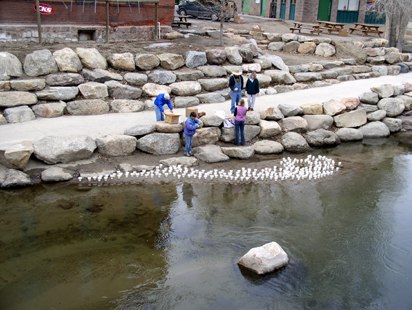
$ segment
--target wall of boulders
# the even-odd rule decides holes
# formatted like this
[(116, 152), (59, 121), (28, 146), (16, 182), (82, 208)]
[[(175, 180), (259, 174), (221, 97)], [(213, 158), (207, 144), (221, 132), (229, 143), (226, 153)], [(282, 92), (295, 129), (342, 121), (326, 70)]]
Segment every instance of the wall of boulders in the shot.
[[(248, 112), (245, 124), (245, 139), (248, 145), (243, 147), (229, 146), (224, 143), (233, 143), (235, 139), (235, 129), (223, 127), (223, 119), (216, 115), (208, 115), (201, 117), (202, 125), (193, 137), (193, 151), (195, 158), (179, 157), (170, 159), (163, 164), (197, 165), (199, 160), (208, 163), (227, 161), (231, 158), (248, 159), (257, 154), (278, 154), (284, 151), (298, 153), (310, 151), (312, 147), (332, 147), (344, 142), (359, 141), (365, 139), (384, 138), (396, 133), (406, 134), (406, 139), (411, 145), (412, 119), (412, 81), (401, 84), (377, 84), (358, 97), (344, 98), (340, 101), (332, 99), (326, 102), (304, 104), (298, 107), (285, 103), (257, 112)], [(139, 125), (126, 129), (123, 135), (110, 135), (96, 139), (86, 136), (62, 137), (48, 136), (35, 143), (26, 142), (0, 149), (0, 163), (9, 169), (0, 178), (1, 187), (5, 188), (32, 184), (30, 176), (23, 171), (31, 155), (49, 165), (66, 163), (89, 158), (96, 152), (107, 157), (132, 155), (136, 150), (155, 155), (174, 155), (182, 149), (184, 143), (183, 124), (168, 124), (164, 122), (157, 122), (153, 125)], [(45, 183), (71, 180), (76, 172), (54, 166), (41, 172), (41, 178)]]

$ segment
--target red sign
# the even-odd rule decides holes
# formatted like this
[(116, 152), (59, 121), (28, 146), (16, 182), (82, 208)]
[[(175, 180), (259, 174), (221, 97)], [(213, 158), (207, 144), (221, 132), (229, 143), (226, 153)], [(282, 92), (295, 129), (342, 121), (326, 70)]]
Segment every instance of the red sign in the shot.
[[(50, 15), (54, 13), (54, 9), (50, 6), (45, 4), (39, 4), (39, 10), (41, 14)], [(34, 3), (33, 8), (36, 12), (37, 10), (36, 5)]]

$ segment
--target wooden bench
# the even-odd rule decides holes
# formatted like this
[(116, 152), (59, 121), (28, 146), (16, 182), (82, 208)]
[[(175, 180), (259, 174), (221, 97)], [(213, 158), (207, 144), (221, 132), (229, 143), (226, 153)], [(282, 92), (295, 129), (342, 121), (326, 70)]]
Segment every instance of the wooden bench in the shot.
[(297, 32), (301, 33), (301, 30), (309, 30), (311, 34), (317, 33), (318, 35), (323, 31), (321, 30), (325, 30), (326, 28), (319, 25), (302, 23), (300, 22), (294, 22), (294, 27), (290, 27), (291, 32), (294, 33), (294, 31), (299, 31)]
[(331, 22), (323, 21), (317, 21), (319, 25), (322, 25), (323, 23), (324, 30), (327, 30), (329, 35), (330, 34), (333, 32), (337, 32), (340, 33), (341, 30), (344, 29), (344, 25), (346, 24), (340, 23)]

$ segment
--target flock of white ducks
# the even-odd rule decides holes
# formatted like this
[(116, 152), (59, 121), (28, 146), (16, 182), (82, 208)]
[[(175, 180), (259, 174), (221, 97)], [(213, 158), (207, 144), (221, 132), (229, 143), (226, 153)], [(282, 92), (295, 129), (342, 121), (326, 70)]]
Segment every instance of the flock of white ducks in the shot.
[(147, 181), (151, 179), (165, 181), (179, 181), (194, 182), (217, 181), (227, 183), (275, 182), (290, 180), (314, 180), (330, 176), (339, 171), (342, 165), (341, 162), (336, 163), (335, 160), (319, 155), (317, 156), (309, 155), (304, 159), (292, 159), (289, 157), (283, 158), (280, 162), (280, 167), (274, 166), (261, 169), (255, 169), (243, 167), (240, 169), (234, 170), (216, 169), (210, 170), (191, 168), (186, 166), (178, 165), (165, 166), (161, 164), (151, 170), (147, 170), (128, 172), (117, 171), (109, 174), (103, 174), (85, 177), (79, 176), (78, 180), (82, 185), (82, 182), (87, 182), (89, 186), (94, 185), (108, 185), (114, 182), (111, 180), (121, 180), (127, 183), (136, 183), (143, 180)]

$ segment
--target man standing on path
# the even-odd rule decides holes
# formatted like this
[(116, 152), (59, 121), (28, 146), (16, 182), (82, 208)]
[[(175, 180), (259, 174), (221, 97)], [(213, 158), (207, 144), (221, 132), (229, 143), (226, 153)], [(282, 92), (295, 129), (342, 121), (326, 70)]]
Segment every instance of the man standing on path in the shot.
[(242, 94), (243, 85), (244, 85), (242, 74), (240, 70), (236, 69), (234, 71), (232, 76), (230, 76), (229, 83), (231, 99), (231, 113), (233, 114), (235, 110), (235, 108), (238, 104), (241, 98)]
[(164, 110), (163, 105), (167, 104), (169, 108), (171, 113), (173, 113), (173, 108), (170, 101), (170, 95), (167, 93), (163, 94), (159, 94), (156, 98), (154, 102), (154, 109), (156, 117), (156, 121), (164, 121), (165, 119), (164, 114)]

